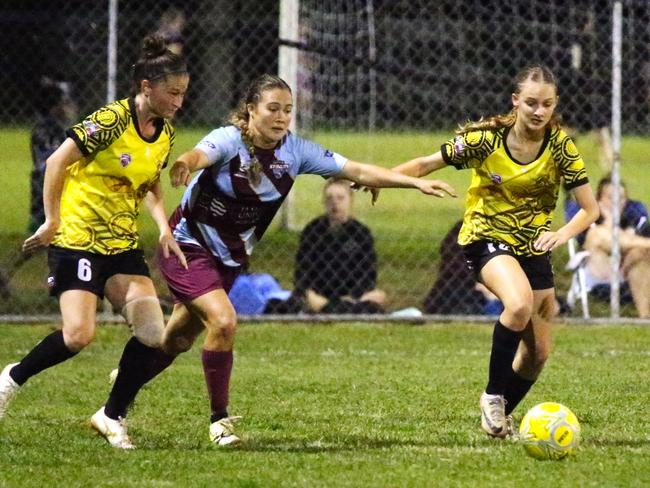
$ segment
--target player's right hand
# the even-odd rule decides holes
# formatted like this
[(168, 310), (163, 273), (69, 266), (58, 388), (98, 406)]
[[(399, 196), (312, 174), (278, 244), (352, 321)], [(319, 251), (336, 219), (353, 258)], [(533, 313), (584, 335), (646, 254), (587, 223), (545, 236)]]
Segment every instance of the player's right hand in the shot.
[(359, 185), (358, 183), (353, 182), (350, 186), (353, 191), (357, 191), (361, 190), (365, 192), (371, 192), (371, 204), (374, 206), (378, 199), (380, 191), (380, 189), (376, 188)]
[(176, 188), (182, 185), (187, 186), (190, 180), (191, 172), (186, 162), (181, 160), (177, 160), (173, 165), (170, 171), (170, 178), (172, 187)]
[(29, 254), (49, 245), (53, 239), (58, 229), (58, 224), (46, 220), (36, 231), (33, 235), (25, 240), (22, 247), (22, 251)]
[(454, 188), (450, 185), (443, 181), (439, 180), (422, 180), (418, 179), (418, 189), (423, 193), (441, 198), (447, 194), (455, 198), (457, 194)]

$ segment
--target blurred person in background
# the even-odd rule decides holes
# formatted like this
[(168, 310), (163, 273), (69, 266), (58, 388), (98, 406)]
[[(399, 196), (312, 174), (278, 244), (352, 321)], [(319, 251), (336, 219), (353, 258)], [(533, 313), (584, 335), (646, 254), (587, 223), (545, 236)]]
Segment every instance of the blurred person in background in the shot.
[[(415, 188), (430, 196), (456, 195), (450, 185), (437, 180), (426, 181), (402, 175), (386, 169), (353, 161), (288, 131), (293, 107), (292, 92), (286, 82), (276, 76), (265, 74), (252, 81), (240, 103), (230, 116), (231, 125), (215, 129), (204, 137), (194, 148), (178, 157), (170, 172), (172, 186), (188, 185), (180, 204), (169, 220), (173, 233), (187, 259), (188, 270), (177, 261), (159, 253), (160, 269), (176, 302), (165, 332), (164, 342), (156, 362), (146, 366), (153, 374), (162, 372), (181, 353), (189, 350), (203, 330), (207, 331), (202, 350), (202, 361), (210, 403), (209, 438), (217, 447), (240, 443), (231, 418), (228, 412), (230, 379), (233, 365), (233, 350), (237, 320), (236, 313), (228, 294), (236, 277), (247, 264), (252, 252), (276, 214), (299, 174), (314, 174), (326, 177), (342, 177), (369, 187)], [(126, 411), (131, 398), (123, 394), (122, 410)]]
[(467, 268), (462, 246), (458, 243), (458, 236), (464, 221), (460, 220), (455, 223), (442, 240), (440, 247), (439, 267), (435, 283), (425, 298), (423, 306), (425, 313), (431, 314), (474, 315), (498, 315), (504, 309), (498, 300), (477, 278), (475, 273)]
[[(510, 112), (467, 123), (459, 128), (455, 137), (443, 144), (440, 151), (414, 159), (393, 169), (399, 173), (417, 177), (422, 177), (449, 165), (459, 169), (472, 169), (472, 177), (466, 198), (466, 210), (458, 241), (463, 248), (467, 264), (477, 277), (503, 304), (504, 309), (494, 327), (487, 385), (480, 397), (481, 427), (490, 436), (504, 438), (513, 433), (511, 413), (521, 401), (540, 375), (550, 351), (551, 318), (558, 314), (550, 253), (587, 228), (599, 216), (598, 206), (587, 178), (584, 162), (573, 142), (560, 125), (560, 117), (556, 110), (558, 99), (557, 84), (553, 73), (545, 66), (533, 65), (517, 73), (511, 97), (513, 108)], [(551, 230), (551, 221), (562, 181), (580, 207), (574, 218), (555, 231)]]
[(618, 211), (620, 216), (620, 227), (619, 240), (621, 251), (621, 280), (620, 295), (622, 303), (634, 303), (640, 318), (650, 318), (650, 226), (647, 209), (642, 202), (628, 199), (625, 184), (620, 185), (620, 205), (617, 211), (614, 205), (613, 196), (615, 188), (609, 175), (600, 180), (596, 194), (600, 210), (600, 219), (586, 231), (583, 247), (589, 254), (585, 269), (586, 287), (591, 295), (603, 300), (609, 300), (611, 291), (612, 269), (610, 262), (612, 247), (613, 212)]
[(377, 260), (372, 232), (352, 215), (353, 193), (348, 180), (338, 179), (330, 179), (325, 184), (323, 190), (323, 199), (326, 213), (308, 223), (301, 233), (299, 247), (296, 258), (294, 293), (303, 297), (308, 311), (333, 314), (383, 313), (387, 295), (383, 290), (376, 288), (377, 276)]
[[(77, 107), (71, 96), (71, 88), (68, 82), (56, 81), (46, 77), (42, 80), (35, 99), (35, 106), (37, 113), (36, 122), (31, 132), (30, 145), (32, 160), (32, 168), (30, 182), (31, 198), (28, 231), (30, 235), (44, 223), (45, 219), (43, 203), (43, 185), (47, 158), (57, 149), (66, 138), (65, 129), (77, 118)], [(12, 253), (7, 263), (0, 272), (0, 294), (7, 299), (10, 295), (10, 281), (19, 268), (35, 254), (24, 253), (19, 248), (16, 253)]]
[(105, 294), (115, 309), (122, 313), (134, 334), (126, 345), (120, 361), (120, 371), (107, 404), (92, 416), (91, 425), (115, 447), (127, 449), (132, 448), (121, 411), (115, 411), (117, 388), (122, 395), (135, 380), (138, 384), (146, 372), (147, 359), (162, 343), (164, 319), (143, 253), (138, 247), (137, 219), (141, 203), (145, 202), (159, 229), (162, 254), (172, 254), (185, 267), (186, 261), (171, 233), (165, 214), (160, 181), (161, 169), (166, 166), (176, 133), (169, 121), (181, 107), (189, 81), (185, 60), (167, 49), (160, 37), (147, 37), (132, 72), (133, 96), (106, 105), (66, 131), (67, 138), (47, 159), (43, 189), (45, 221), (24, 243), (23, 250), (29, 254), (48, 245), (50, 295), (58, 297), (63, 323), (62, 329), (48, 335), (17, 363), (8, 364), (0, 374), (0, 419), (4, 416), (10, 400), (31, 377), (76, 355), (93, 340), (95, 333), (97, 303)]
[(175, 7), (171, 7), (162, 13), (160, 18), (158, 28), (155, 33), (157, 35), (163, 38), (167, 44), (168, 49), (174, 53), (179, 55), (183, 55), (183, 50), (185, 43), (185, 39), (183, 32), (186, 22), (186, 17), (183, 11)]

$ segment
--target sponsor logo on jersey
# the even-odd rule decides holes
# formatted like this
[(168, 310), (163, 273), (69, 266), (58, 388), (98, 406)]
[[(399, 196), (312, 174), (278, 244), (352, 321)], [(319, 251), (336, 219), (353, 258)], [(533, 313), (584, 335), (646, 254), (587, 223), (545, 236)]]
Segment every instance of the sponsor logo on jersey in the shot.
[(459, 135), (454, 138), (454, 150), (457, 155), (461, 155), (464, 151), (466, 147), (462, 136)]
[(132, 158), (130, 154), (126, 153), (122, 153), (120, 157), (120, 162), (121, 166), (125, 168), (126, 167), (132, 162)]
[(272, 171), (275, 178), (281, 178), (284, 174), (288, 172), (289, 167), (288, 163), (281, 160), (274, 160), (269, 167)]
[(97, 132), (98, 128), (97, 125), (93, 122), (89, 120), (83, 120), (82, 124), (87, 135), (90, 136)]
[(498, 174), (494, 173), (490, 175), (491, 180), (494, 184), (498, 184), (497, 185), (502, 183), (502, 176)]

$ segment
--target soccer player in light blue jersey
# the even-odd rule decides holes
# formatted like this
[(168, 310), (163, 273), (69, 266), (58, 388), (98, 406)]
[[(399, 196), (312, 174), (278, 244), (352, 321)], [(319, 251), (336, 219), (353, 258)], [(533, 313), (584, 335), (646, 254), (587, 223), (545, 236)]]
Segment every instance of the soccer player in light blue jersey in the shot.
[[(252, 82), (239, 106), (231, 115), (231, 125), (214, 130), (203, 138), (195, 148), (181, 155), (173, 165), (170, 175), (173, 186), (188, 185), (180, 205), (170, 219), (170, 227), (187, 260), (188, 269), (179, 266), (177, 260), (160, 255), (160, 267), (176, 302), (165, 332), (164, 345), (156, 362), (149, 365), (150, 379), (167, 367), (177, 355), (189, 349), (203, 330), (207, 331), (201, 354), (211, 406), (209, 437), (215, 445), (223, 446), (240, 442), (228, 413), (229, 385), (233, 361), (233, 349), (237, 317), (227, 293), (267, 228), (299, 174), (316, 174), (325, 177), (342, 177), (367, 187), (389, 187), (416, 188), (426, 194), (441, 197), (445, 194), (455, 196), (454, 189), (440, 180), (421, 180), (372, 165), (355, 162), (288, 131), (293, 109), (292, 94), (286, 82), (276, 76), (263, 75)], [(128, 405), (139, 389), (134, 387), (129, 395), (122, 395), (121, 417), (125, 416)], [(192, 173), (199, 172), (192, 180)]]

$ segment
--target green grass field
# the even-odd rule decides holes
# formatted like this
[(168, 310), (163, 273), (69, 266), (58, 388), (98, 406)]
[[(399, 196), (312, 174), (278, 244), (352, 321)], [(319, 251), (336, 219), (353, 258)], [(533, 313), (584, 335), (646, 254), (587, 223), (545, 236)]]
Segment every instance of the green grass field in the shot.
[[(419, 306), (434, 280), (440, 240), (456, 220), (462, 217), (464, 192), (469, 182), (470, 172), (447, 168), (433, 176), (450, 182), (462, 196), (457, 199), (438, 199), (425, 196), (414, 190), (383, 190), (378, 205), (371, 207), (368, 196), (362, 193), (356, 197), (355, 213), (374, 233), (379, 260), (379, 286), (388, 292), (390, 309)], [(15, 252), (23, 239), (28, 218), (30, 158), (29, 151), (29, 134), (26, 129), (0, 129), (0, 149), (5, 177), (2, 226), (0, 232), (0, 267), (16, 258)], [(310, 220), (323, 212), (320, 198), (323, 179), (313, 176), (301, 176), (294, 187), (294, 202), (291, 213), (292, 230), (281, 229), (278, 218), (254, 252), (251, 269), (256, 272), (269, 272), (278, 278), (284, 288), (291, 289), (294, 258), (300, 229)], [(389, 167), (417, 156), (435, 152), (444, 141), (450, 133), (392, 133), (362, 134), (329, 132), (315, 134), (314, 139), (326, 146), (353, 159), (372, 162)], [(14, 294), (9, 301), (0, 298), (0, 313), (17, 313), (56, 312), (56, 304), (46, 296), (44, 282), (45, 274), (44, 257), (28, 263), (15, 277)], [(634, 176), (645, 174), (650, 146), (650, 139), (630, 136), (624, 139), (622, 154), (624, 162), (622, 172), (633, 197), (644, 199), (650, 192), (650, 179)], [(592, 182), (597, 182), (603, 172), (597, 165), (596, 149), (591, 136), (580, 136), (577, 143), (587, 163)], [(180, 128), (173, 157), (192, 147), (209, 130)], [(157, 237), (153, 223), (144, 210), (140, 223), (143, 245), (146, 253), (152, 254)], [(559, 293), (565, 293), (570, 275), (562, 271), (567, 256), (563, 248), (554, 256)], [(178, 204), (182, 191), (169, 188), (166, 173), (162, 178), (166, 188), (166, 206), (170, 211)], [(165, 286), (158, 280), (158, 288), (161, 293), (166, 292)], [(562, 214), (557, 214), (556, 225), (563, 222)]]
[[(537, 461), (527, 457), (518, 444), (489, 439), (479, 430), (478, 397), (486, 379), (491, 327), (461, 324), (413, 326), (348, 323), (332, 325), (247, 324), (240, 327), (231, 392), (231, 413), (244, 416), (238, 427), (245, 443), (236, 450), (217, 450), (207, 442), (207, 401), (197, 346), (179, 360), (141, 393), (129, 418), (130, 433), (138, 448), (130, 453), (112, 449), (89, 429), (89, 417), (105, 400), (108, 390), (107, 375), (117, 362), (129, 332), (120, 326), (101, 326), (96, 341), (75, 358), (36, 377), (25, 385), (0, 424), (0, 487), (11, 487), (395, 487), (456, 486), (541, 487), (556, 486), (631, 487), (650, 486), (650, 427), (647, 402), (650, 397), (650, 328), (638, 326), (558, 326), (555, 330), (555, 348), (541, 379), (515, 413), (520, 420), (526, 409), (541, 401), (560, 401), (574, 410), (581, 421), (583, 440), (576, 455), (563, 461)], [(46, 326), (3, 325), (0, 365), (17, 360), (51, 329)]]

